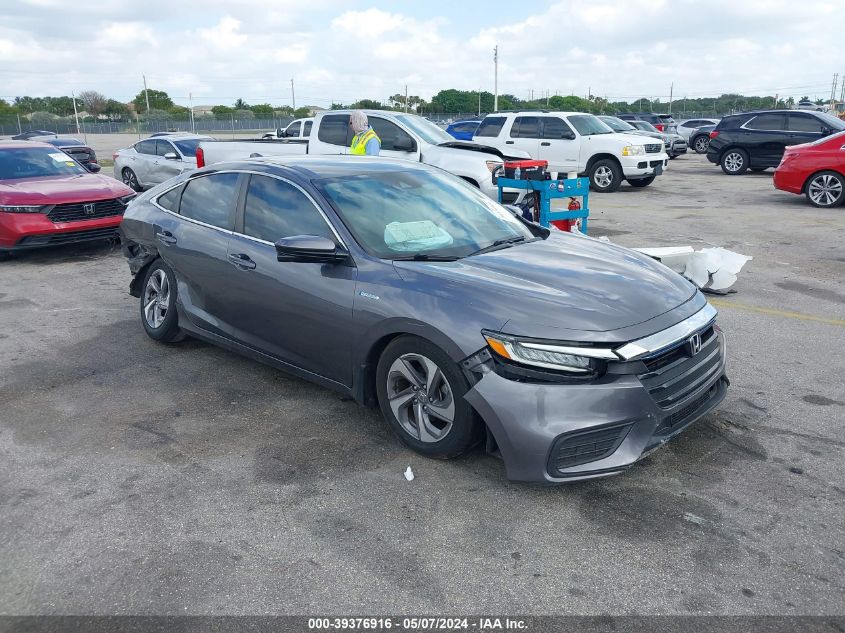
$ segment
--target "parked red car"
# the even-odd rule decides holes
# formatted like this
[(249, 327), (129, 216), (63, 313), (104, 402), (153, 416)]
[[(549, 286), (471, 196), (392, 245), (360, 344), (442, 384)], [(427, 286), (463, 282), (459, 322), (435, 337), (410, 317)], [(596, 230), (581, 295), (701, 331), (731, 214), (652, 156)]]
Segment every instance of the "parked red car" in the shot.
[(16, 250), (115, 237), (127, 204), (136, 194), (124, 184), (110, 177), (92, 173), (60, 149), (46, 143), (27, 141), (0, 142), (0, 256)]
[(845, 201), (845, 131), (809, 143), (786, 147), (783, 157), (774, 174), (774, 186), (778, 189), (797, 194), (805, 194), (810, 203), (817, 207), (828, 208), (840, 205)]

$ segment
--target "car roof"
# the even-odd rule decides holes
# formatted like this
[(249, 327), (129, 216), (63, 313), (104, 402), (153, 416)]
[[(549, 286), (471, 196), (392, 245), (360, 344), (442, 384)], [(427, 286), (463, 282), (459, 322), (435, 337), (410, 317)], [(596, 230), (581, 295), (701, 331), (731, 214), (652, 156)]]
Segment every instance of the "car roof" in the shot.
[(28, 140), (0, 140), (0, 149), (14, 149), (38, 147), (52, 149), (56, 149), (55, 146), (45, 142)]
[(65, 146), (72, 147), (70, 146), (76, 147), (87, 146), (84, 142), (78, 139), (70, 137), (58, 137), (58, 138), (42, 141), (44, 142), (57, 147), (61, 147)]
[(279, 173), (279, 168), (292, 171), (309, 180), (360, 175), (364, 173), (406, 171), (424, 171), (431, 169), (422, 164), (401, 159), (394, 159), (383, 157), (367, 157), (347, 155), (315, 156), (298, 156), (280, 156), (258, 157), (253, 159), (214, 164), (200, 171), (204, 173), (226, 169), (245, 170), (255, 170), (260, 167), (269, 173)]

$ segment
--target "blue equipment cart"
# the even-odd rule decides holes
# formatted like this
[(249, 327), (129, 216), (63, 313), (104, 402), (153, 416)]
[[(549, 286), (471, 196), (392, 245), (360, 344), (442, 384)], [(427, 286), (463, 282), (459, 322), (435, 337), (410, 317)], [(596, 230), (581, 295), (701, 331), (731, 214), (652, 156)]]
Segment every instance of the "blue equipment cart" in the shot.
[[(499, 200), (501, 202), (504, 188), (517, 189), (539, 193), (539, 224), (547, 229), (552, 221), (582, 219), (581, 232), (587, 235), (589, 210), (588, 200), (589, 192), (589, 178), (585, 178), (550, 180), (533, 180), (498, 177), (497, 180)], [(570, 198), (573, 197), (581, 197), (581, 208), (576, 210), (551, 210), (551, 199)]]

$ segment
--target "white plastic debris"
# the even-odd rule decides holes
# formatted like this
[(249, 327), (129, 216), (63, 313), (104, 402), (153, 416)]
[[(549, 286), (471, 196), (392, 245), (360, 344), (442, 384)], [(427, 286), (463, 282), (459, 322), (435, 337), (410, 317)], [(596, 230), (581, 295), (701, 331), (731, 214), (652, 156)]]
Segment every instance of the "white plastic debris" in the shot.
[(406, 470), (404, 472), (404, 476), (408, 482), (413, 481), (415, 477), (411, 467), (409, 465)]
[(736, 282), (738, 275), (744, 265), (754, 258), (718, 247), (714, 248), (708, 248), (696, 251), (690, 246), (682, 247), (648, 248), (637, 248), (633, 249), (660, 261), (669, 268), (681, 274), (702, 289), (715, 292), (726, 293), (731, 286)]

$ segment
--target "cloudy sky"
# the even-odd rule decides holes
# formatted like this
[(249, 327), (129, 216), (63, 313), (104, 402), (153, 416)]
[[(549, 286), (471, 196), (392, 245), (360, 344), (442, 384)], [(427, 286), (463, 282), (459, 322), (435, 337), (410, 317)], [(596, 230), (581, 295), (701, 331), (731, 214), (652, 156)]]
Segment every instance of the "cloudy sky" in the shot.
[(126, 102), (140, 91), (143, 73), (150, 88), (166, 90), (177, 103), (187, 104), (191, 93), (194, 105), (232, 102), (240, 96), (250, 103), (291, 104), (290, 79), (294, 77), (297, 104), (327, 106), (333, 101), (349, 102), (362, 98), (384, 99), (405, 89), (427, 99), (442, 88), (493, 90), (493, 46), (499, 45), (499, 90), (525, 98), (545, 94), (592, 94), (630, 101), (640, 97), (667, 97), (674, 81), (674, 96), (713, 96), (727, 92), (828, 98), (834, 71), (845, 75), (842, 47), (845, 0), (534, 0), (502, 1), (434, 0), (106, 0), (0, 0), (0, 98), (67, 94), (93, 89)]

